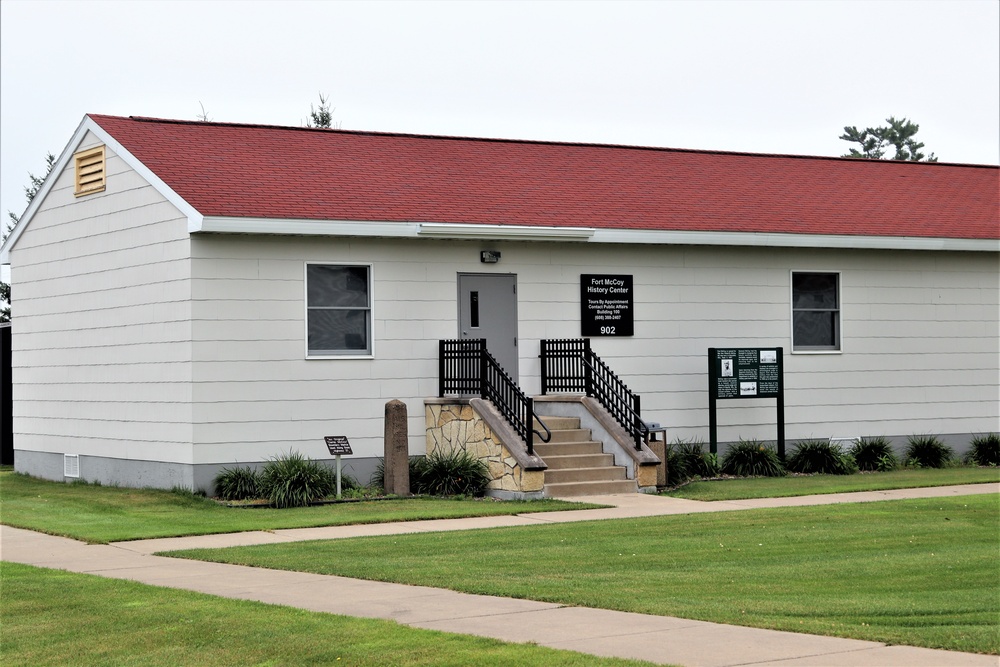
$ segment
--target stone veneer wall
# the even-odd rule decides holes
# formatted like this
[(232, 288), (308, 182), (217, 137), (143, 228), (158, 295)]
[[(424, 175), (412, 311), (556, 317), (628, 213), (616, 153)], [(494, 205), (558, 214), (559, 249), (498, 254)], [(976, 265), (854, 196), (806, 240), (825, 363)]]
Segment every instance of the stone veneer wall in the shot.
[(487, 463), (492, 480), (488, 486), (488, 495), (513, 498), (541, 497), (544, 481), (544, 470), (524, 470), (506, 447), (502, 444), (489, 427), (469, 404), (456, 403), (425, 404), (426, 424), (426, 446), (428, 455), (439, 449), (449, 453), (458, 448)]

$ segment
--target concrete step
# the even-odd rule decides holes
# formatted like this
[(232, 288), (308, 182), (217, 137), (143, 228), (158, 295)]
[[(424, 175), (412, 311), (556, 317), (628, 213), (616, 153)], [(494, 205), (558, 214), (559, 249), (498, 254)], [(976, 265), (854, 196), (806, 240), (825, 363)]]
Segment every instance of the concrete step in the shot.
[(549, 456), (588, 454), (599, 454), (603, 453), (603, 448), (602, 443), (595, 441), (583, 441), (579, 442), (535, 443), (533, 448), (535, 454), (544, 459)]
[(638, 489), (634, 480), (617, 480), (613, 481), (585, 481), (577, 482), (545, 484), (543, 488), (543, 496), (548, 497), (565, 497), (625, 493), (637, 493)]
[(588, 429), (552, 429), (550, 443), (571, 442), (589, 441), (592, 437), (592, 432)]
[(554, 469), (550, 469), (545, 472), (545, 485), (552, 484), (591, 481), (613, 481), (626, 479), (626, 469), (621, 466), (611, 466), (609, 467)]
[[(580, 419), (577, 417), (570, 417), (548, 416), (540, 415), (541, 418), (549, 429), (553, 430), (570, 429), (580, 429)], [(534, 429), (542, 430), (537, 420), (534, 420)]]
[(541, 457), (549, 469), (583, 468), (604, 467), (609, 467), (614, 465), (614, 456), (611, 454), (602, 454), (560, 455)]

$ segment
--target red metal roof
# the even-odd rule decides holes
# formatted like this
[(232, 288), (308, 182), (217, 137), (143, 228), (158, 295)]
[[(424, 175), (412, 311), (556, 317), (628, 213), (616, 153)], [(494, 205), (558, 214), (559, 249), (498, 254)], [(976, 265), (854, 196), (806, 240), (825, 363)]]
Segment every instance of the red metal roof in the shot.
[(1000, 239), (1000, 167), (990, 166), (900, 162), (561, 143), (426, 136), (89, 115), (101, 127), (204, 216), (331, 220), (460, 223), (615, 229)]

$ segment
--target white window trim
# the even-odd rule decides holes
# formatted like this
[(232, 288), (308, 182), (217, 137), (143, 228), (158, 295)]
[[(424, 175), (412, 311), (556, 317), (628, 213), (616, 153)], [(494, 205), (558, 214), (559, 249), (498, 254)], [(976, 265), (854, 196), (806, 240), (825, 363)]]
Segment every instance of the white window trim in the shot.
[[(792, 355), (836, 355), (843, 354), (844, 350), (843, 305), (842, 276), (841, 270), (819, 269), (790, 269), (789, 274), (788, 300), (789, 306), (789, 349)], [(809, 274), (835, 274), (837, 282), (837, 349), (796, 349), (794, 338), (794, 285), (793, 276), (798, 273)]]
[[(332, 261), (308, 261), (303, 263), (303, 334), (304, 356), (305, 360), (344, 360), (375, 359), (375, 322), (374, 265), (370, 263)], [(366, 267), (368, 271), (368, 291), (370, 322), (369, 338), (372, 352), (360, 354), (346, 354), (324, 355), (310, 354), (308, 337), (309, 333), (308, 326), (309, 307), (308, 300), (308, 266), (351, 266)]]

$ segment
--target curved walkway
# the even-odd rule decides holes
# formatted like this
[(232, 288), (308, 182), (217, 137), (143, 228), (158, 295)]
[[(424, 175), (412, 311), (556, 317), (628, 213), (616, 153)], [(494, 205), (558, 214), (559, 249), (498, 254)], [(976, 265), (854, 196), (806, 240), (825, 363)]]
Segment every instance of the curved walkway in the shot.
[(3, 560), (201, 592), (219, 596), (292, 606), (314, 611), (393, 620), (414, 627), (485, 636), (513, 642), (529, 642), (560, 649), (694, 667), (757, 666), (890, 667), (998, 667), (998, 657), (883, 644), (875, 642), (748, 628), (675, 618), (575, 607), (525, 600), (465, 594), (440, 589), (178, 559), (151, 555), (158, 551), (393, 534), (718, 511), (992, 493), (1000, 492), (1000, 484), (974, 485), (709, 503), (635, 494), (575, 498), (614, 506), (604, 509), (342, 527), (285, 530), (151, 540), (94, 545), (0, 525), (0, 556)]

